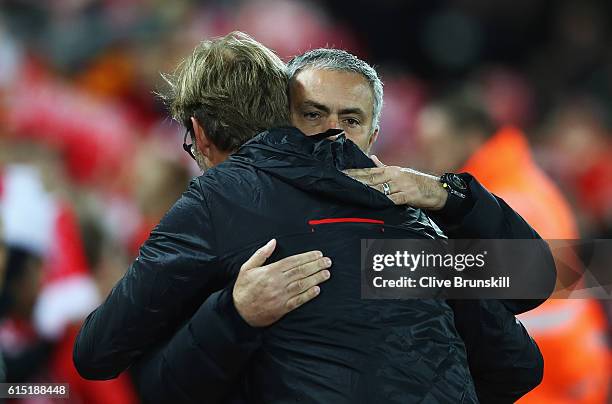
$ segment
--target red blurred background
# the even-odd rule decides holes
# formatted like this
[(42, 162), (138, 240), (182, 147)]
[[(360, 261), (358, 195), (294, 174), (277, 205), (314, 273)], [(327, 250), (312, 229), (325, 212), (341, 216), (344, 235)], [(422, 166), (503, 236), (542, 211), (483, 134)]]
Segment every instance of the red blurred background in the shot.
[[(547, 238), (609, 238), (612, 234), (612, 22), (612, 4), (605, 1), (518, 1), (500, 0), (422, 1), (383, 0), (376, 2), (362, 0), (316, 1), (266, 0), (247, 1), (71, 0), (0, 0), (0, 238), (5, 246), (0, 256), (4, 297), (1, 302), (0, 345), (6, 381), (70, 382), (72, 402), (138, 402), (128, 374), (115, 381), (96, 383), (80, 380), (71, 364), (71, 345), (81, 320), (100, 302), (124, 271), (151, 229), (198, 171), (181, 149), (181, 133), (152, 92), (162, 84), (159, 72), (169, 72), (200, 40), (238, 30), (245, 31), (286, 59), (309, 49), (326, 45), (346, 49), (376, 66), (386, 86), (380, 137), (373, 151), (383, 162), (436, 172), (434, 161), (453, 154), (453, 147), (425, 145), (419, 123), (431, 102), (439, 96), (467, 90), (479, 98), (496, 126), (515, 129), (526, 142), (523, 152), (569, 208), (566, 227), (538, 228), (536, 215), (518, 208), (529, 203), (528, 195), (514, 190), (512, 205)], [(568, 300), (522, 318), (543, 349), (546, 361), (545, 384), (524, 402), (607, 403), (610, 376), (608, 303), (591, 300)], [(504, 197), (505, 188), (496, 189), (495, 179), (524, 168), (509, 157), (510, 166), (494, 167), (494, 160), (469, 166), (479, 178), (491, 173), (490, 189)], [(489, 149), (488, 156), (502, 155), (509, 144)], [(3, 265), (7, 245), (12, 259)], [(523, 191), (539, 193), (535, 187)]]

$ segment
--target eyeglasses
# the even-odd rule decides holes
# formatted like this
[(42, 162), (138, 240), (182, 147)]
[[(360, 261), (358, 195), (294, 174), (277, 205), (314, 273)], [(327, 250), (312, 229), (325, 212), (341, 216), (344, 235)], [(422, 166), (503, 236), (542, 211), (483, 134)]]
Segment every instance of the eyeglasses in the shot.
[(196, 160), (196, 158), (193, 152), (193, 149), (194, 145), (192, 144), (188, 144), (186, 143), (190, 130), (191, 129), (187, 128), (184, 135), (183, 144), (183, 148), (189, 155), (193, 160)]

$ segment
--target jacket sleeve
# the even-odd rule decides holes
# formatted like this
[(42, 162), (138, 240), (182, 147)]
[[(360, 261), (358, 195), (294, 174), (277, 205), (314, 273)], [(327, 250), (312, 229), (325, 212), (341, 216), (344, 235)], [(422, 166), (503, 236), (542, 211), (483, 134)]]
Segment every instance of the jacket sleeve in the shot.
[[(454, 310), (456, 328), (464, 341), (466, 348), (470, 370), (473, 377), (479, 399), (482, 403), (511, 403), (537, 386), (541, 381), (543, 373), (543, 358), (536, 344), (514, 315), (533, 309), (542, 303), (543, 299), (506, 300), (457, 300), (448, 302)], [(556, 277), (556, 269), (549, 246), (525, 220), (500, 198), (490, 193), (472, 176), (464, 173), (459, 175), (468, 183), (470, 199), (460, 206), (452, 206), (439, 212), (432, 212), (431, 216), (441, 228), (450, 238), (483, 239), (534, 239), (533, 247), (539, 250), (539, 254), (544, 265), (537, 266), (538, 277), (545, 277), (552, 290)]]
[(86, 318), (74, 345), (73, 358), (75, 366), (81, 376), (87, 379), (104, 380), (116, 377), (149, 349), (169, 336), (186, 318), (182, 317), (193, 313), (209, 294), (226, 286), (228, 277), (218, 266), (212, 226), (208, 209), (197, 178), (192, 181), (187, 190), (164, 217), (141, 248), (138, 256), (104, 302)]
[[(530, 246), (534, 251), (533, 256), (538, 257), (537, 264), (532, 270), (533, 280), (540, 284), (547, 285), (548, 295), (553, 292), (556, 280), (556, 269), (554, 260), (548, 244), (525, 220), (502, 199), (492, 194), (487, 190), (470, 174), (462, 173), (460, 175), (468, 185), (470, 198), (459, 206), (452, 206), (436, 212), (430, 211), (429, 214), (449, 238), (460, 239), (530, 239), (534, 241)], [(546, 299), (510, 299), (500, 300), (512, 314), (520, 314), (533, 309), (543, 303)], [(531, 282), (528, 278), (524, 282)]]
[(449, 302), (454, 311), (456, 327), (465, 344), (470, 369), (480, 403), (512, 403), (539, 385), (542, 379), (544, 363), (540, 350), (523, 326), (498, 300), (457, 300)]
[(260, 330), (249, 326), (240, 316), (233, 305), (232, 287), (228, 287), (215, 293), (206, 300), (191, 319), (168, 341), (136, 363), (132, 369), (133, 378), (144, 402), (149, 403), (164, 403), (168, 402), (187, 403), (195, 403), (205, 397), (208, 404), (223, 401), (231, 394), (239, 397), (240, 391), (238, 387), (239, 375), (261, 342)]
[(469, 190), (469, 199), (460, 205), (446, 207), (439, 211), (432, 211), (428, 212), (449, 238), (498, 239), (541, 239), (537, 233), (520, 215), (511, 208), (500, 198), (492, 194), (485, 188), (470, 174), (463, 173), (458, 175), (467, 183)]

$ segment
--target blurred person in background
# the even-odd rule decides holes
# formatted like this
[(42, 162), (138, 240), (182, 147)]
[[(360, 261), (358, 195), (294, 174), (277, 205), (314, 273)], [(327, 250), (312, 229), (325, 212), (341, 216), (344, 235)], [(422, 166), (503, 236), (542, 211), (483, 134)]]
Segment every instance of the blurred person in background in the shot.
[(9, 250), (2, 301), (2, 320), (0, 324), (0, 348), (3, 352), (7, 366), (7, 382), (69, 382), (71, 391), (69, 402), (105, 403), (109, 402), (131, 404), (137, 401), (133, 388), (127, 375), (111, 382), (100, 384), (86, 381), (79, 377), (72, 363), (72, 348), (78, 327), (92, 305), (98, 303), (99, 295), (86, 258), (74, 202), (67, 199), (68, 190), (65, 186), (63, 175), (54, 151), (40, 145), (6, 141), (0, 155), (0, 220), (3, 224), (3, 236)]
[(176, 200), (178, 200), (191, 178), (188, 168), (172, 155), (167, 155), (163, 150), (164, 145), (152, 139), (146, 141), (138, 148), (133, 168), (134, 198), (142, 217), (141, 222), (129, 246), (131, 256), (137, 256), (139, 247), (144, 243), (155, 226)]
[(31, 322), (36, 301), (42, 286), (42, 262), (38, 255), (24, 248), (9, 245), (6, 249), (6, 260), (2, 292), (0, 298), (0, 317), (2, 321), (0, 328), (0, 345), (6, 365), (6, 380), (10, 382), (24, 382), (30, 380), (41, 380), (42, 372), (51, 353), (52, 345), (49, 341), (39, 337)]
[(7, 254), (7, 250), (3, 235), (3, 229), (2, 220), (0, 217), (0, 291), (4, 290), (4, 283), (6, 267)]
[(584, 237), (603, 238), (612, 237), (612, 175), (612, 118), (610, 111), (602, 101), (594, 97), (585, 95), (577, 95), (569, 99), (565, 99), (555, 105), (545, 119), (541, 144), (537, 151), (540, 159), (546, 164), (546, 168), (563, 184), (565, 190), (572, 198), (571, 202), (577, 207), (576, 214), (580, 231)]
[[(126, 404), (135, 404), (139, 402), (136, 390), (128, 373), (122, 375), (116, 379), (99, 383), (95, 383), (81, 378), (75, 368), (72, 361), (72, 352), (77, 333), (81, 325), (81, 321), (75, 321), (65, 328), (65, 337), (60, 340), (56, 347), (51, 364), (57, 379), (69, 384), (71, 397), (84, 403), (101, 404), (109, 403)], [(92, 216), (89, 211), (81, 215), (80, 228), (83, 238), (83, 247), (90, 275), (100, 296), (106, 296), (125, 272), (125, 268), (128, 261), (128, 254), (124, 247), (113, 241), (96, 216)]]
[[(477, 93), (460, 91), (453, 95), (433, 102), (423, 109), (417, 122), (418, 137), (423, 159), (433, 172), (461, 170), (476, 175), (488, 189), (504, 198), (512, 206), (546, 239), (578, 239), (579, 235), (573, 214), (568, 203), (555, 185), (533, 160), (527, 138), (518, 128), (509, 126), (497, 127)], [(611, 372), (609, 350), (604, 337), (608, 326), (599, 302), (593, 300), (563, 299), (550, 299), (541, 306), (519, 317), (539, 345), (546, 363), (542, 384), (520, 401), (527, 403), (604, 403), (608, 397)], [(563, 265), (570, 258), (557, 255), (559, 269), (568, 268)], [(560, 280), (573, 278), (568, 274), (559, 273)]]

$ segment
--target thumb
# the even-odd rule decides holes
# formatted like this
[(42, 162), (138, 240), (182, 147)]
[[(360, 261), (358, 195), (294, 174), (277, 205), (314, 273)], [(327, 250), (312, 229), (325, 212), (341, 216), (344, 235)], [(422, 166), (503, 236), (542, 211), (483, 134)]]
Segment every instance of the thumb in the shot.
[(378, 168), (379, 167), (385, 167), (386, 165), (381, 162), (376, 155), (371, 155), (371, 158)]
[(267, 244), (257, 250), (241, 267), (241, 271), (244, 271), (258, 267), (263, 266), (265, 262), (271, 255), (275, 249), (276, 245), (276, 239), (271, 239)]

